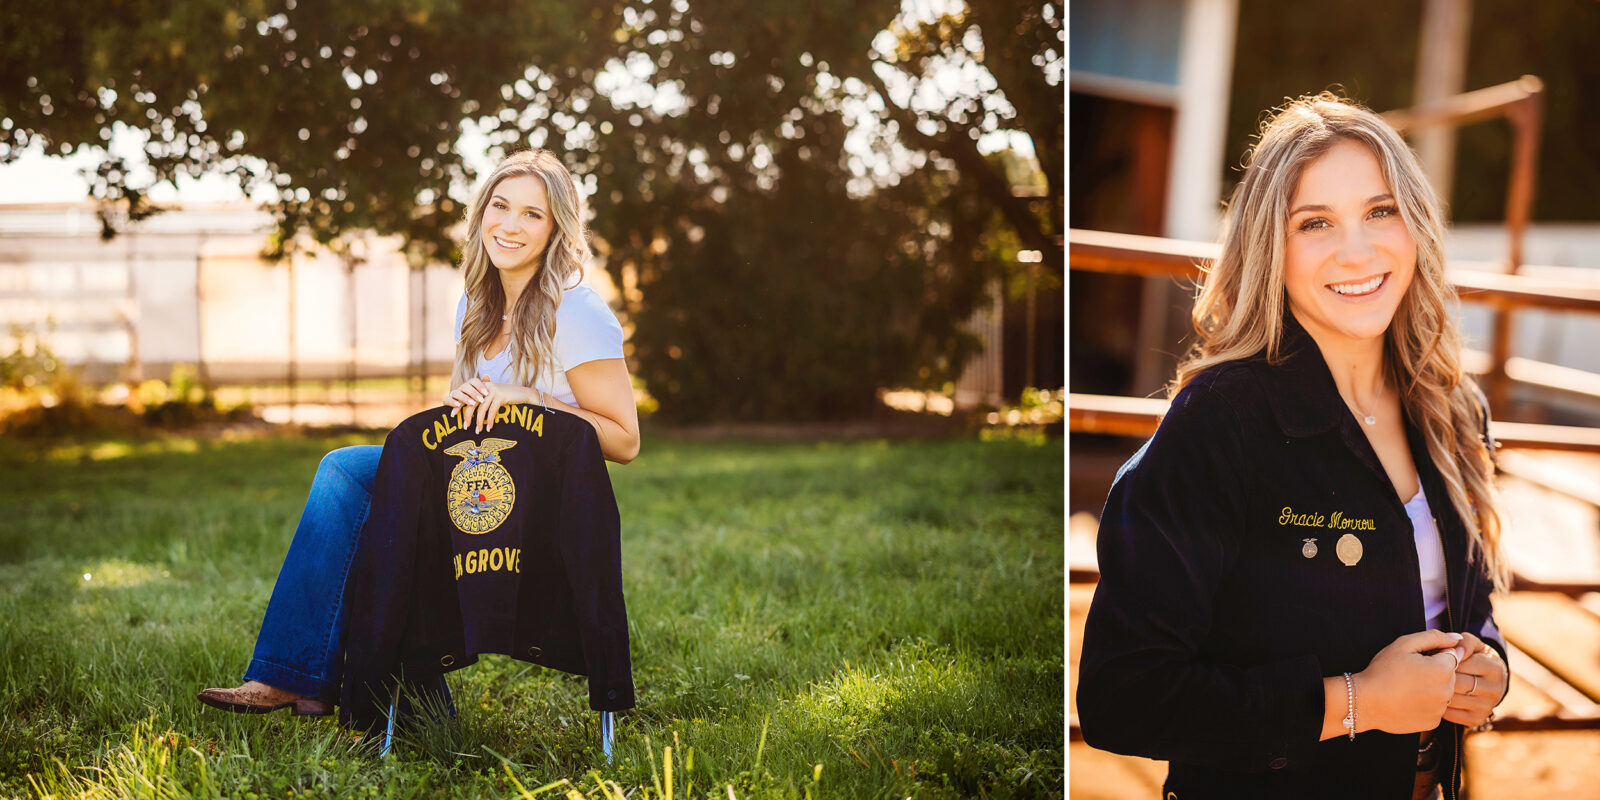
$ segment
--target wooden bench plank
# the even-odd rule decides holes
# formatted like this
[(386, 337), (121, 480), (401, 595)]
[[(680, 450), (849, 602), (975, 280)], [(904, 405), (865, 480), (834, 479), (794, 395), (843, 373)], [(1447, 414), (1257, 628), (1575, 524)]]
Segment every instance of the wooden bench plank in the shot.
[(1559, 594), (1528, 592), (1513, 592), (1496, 599), (1495, 615), (1500, 629), (1511, 643), (1541, 663), (1557, 676), (1583, 693), (1589, 700), (1600, 702), (1600, 621), (1568, 597)]
[(1168, 769), (1165, 763), (1152, 760), (1115, 754), (1093, 748), (1081, 741), (1074, 741), (1069, 744), (1070, 774), (1070, 797), (1074, 800), (1126, 800), (1130, 798), (1158, 798)]
[(1506, 722), (1519, 721), (1525, 723), (1551, 717), (1576, 718), (1600, 721), (1600, 707), (1581, 692), (1544, 667), (1538, 660), (1512, 643), (1508, 643), (1508, 653), (1513, 669), (1511, 689), (1496, 714)]
[(1082, 742), (1077, 730), (1076, 702), (1078, 667), (1081, 657), (1083, 629), (1094, 589), (1093, 585), (1069, 584), (1069, 657), (1068, 714), (1072, 736), (1069, 746), (1069, 756), (1072, 766), (1070, 781), (1072, 798), (1101, 798), (1108, 800), (1137, 797), (1157, 797), (1166, 775), (1166, 764), (1152, 760), (1121, 755), (1095, 749)]
[(1600, 795), (1594, 777), (1600, 774), (1600, 737), (1591, 731), (1502, 733), (1498, 731), (1471, 735), (1466, 738), (1466, 780), (1464, 784), (1474, 800), (1490, 800), (1536, 798), (1540, 800), (1596, 800)]
[(1515, 474), (1504, 474), (1499, 479), (1504, 527), (1503, 543), (1511, 564), (1520, 579), (1517, 589), (1536, 590), (1543, 588), (1526, 582), (1589, 585), (1600, 583), (1600, 507), (1572, 498), (1565, 493), (1524, 479)]
[(1518, 671), (1512, 673), (1510, 690), (1496, 711), (1497, 718), (1537, 719), (1558, 714), (1562, 709), (1562, 705), (1524, 677), (1520, 668), (1526, 663), (1517, 659), (1513, 659)]
[(1078, 666), (1081, 656), (1083, 629), (1094, 589), (1094, 585), (1076, 584), (1069, 584), (1069, 655), (1068, 715), (1074, 721), (1077, 716), (1076, 702), (1078, 674)]
[(1585, 455), (1528, 449), (1501, 453), (1497, 456), (1500, 471), (1549, 488), (1593, 506), (1600, 507), (1600, 457)]

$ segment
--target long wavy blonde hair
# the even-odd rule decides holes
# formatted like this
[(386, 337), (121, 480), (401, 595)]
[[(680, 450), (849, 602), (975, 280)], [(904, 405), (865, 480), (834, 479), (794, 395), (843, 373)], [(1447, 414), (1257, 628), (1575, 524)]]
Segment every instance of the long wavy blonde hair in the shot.
[(557, 367), (553, 344), (556, 328), (556, 312), (562, 302), (565, 290), (578, 284), (590, 257), (584, 200), (567, 168), (550, 150), (524, 150), (503, 159), (488, 176), (470, 204), (467, 217), (468, 234), (462, 257), (467, 302), (451, 380), (452, 388), (473, 377), (480, 356), (500, 334), (502, 314), (506, 314), (506, 297), (497, 271), (490, 260), (481, 232), (482, 217), (496, 187), (507, 177), (537, 176), (546, 189), (554, 225), (535, 277), (511, 311), (511, 363), (518, 384), (532, 387), (540, 377), (553, 380)]
[(1469, 531), (1470, 556), (1480, 556), (1500, 590), (1509, 584), (1509, 569), (1501, 547), (1501, 524), (1491, 455), (1482, 435), (1486, 423), (1481, 391), (1460, 366), (1462, 340), (1455, 323), (1456, 294), (1444, 275), (1443, 222), (1439, 200), (1415, 156), (1398, 133), (1377, 114), (1333, 93), (1324, 92), (1288, 102), (1264, 122), (1231, 200), (1219, 259), (1205, 270), (1192, 314), (1197, 341), (1168, 388), (1170, 398), (1206, 369), (1221, 363), (1263, 356), (1278, 364), (1287, 302), (1284, 272), (1284, 246), (1291, 199), (1304, 168), (1345, 139), (1365, 145), (1375, 156), (1418, 250), (1415, 277), (1400, 303), (1385, 337), (1385, 370), (1400, 392), (1407, 415), (1421, 431), (1430, 457), (1444, 479), (1451, 503)]

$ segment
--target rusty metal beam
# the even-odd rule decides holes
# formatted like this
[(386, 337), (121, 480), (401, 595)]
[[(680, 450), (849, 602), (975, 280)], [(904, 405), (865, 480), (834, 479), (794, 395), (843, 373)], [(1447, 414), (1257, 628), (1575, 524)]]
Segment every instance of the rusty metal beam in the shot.
[(1501, 116), (1509, 109), (1541, 94), (1544, 88), (1541, 80), (1535, 76), (1525, 75), (1517, 80), (1461, 94), (1439, 101), (1411, 108), (1386, 112), (1381, 116), (1401, 133), (1408, 133), (1418, 129), (1443, 125), (1460, 126)]
[(1573, 598), (1577, 598), (1592, 592), (1600, 592), (1600, 583), (1576, 582), (1546, 582), (1525, 578), (1519, 574), (1513, 576), (1512, 591), (1518, 591), (1559, 593)]
[[(1069, 232), (1071, 269), (1097, 272), (1162, 277), (1193, 281), (1202, 277), (1202, 265), (1215, 260), (1221, 252), (1219, 244), (1078, 229)], [(1446, 272), (1463, 302), (1480, 303), (1502, 309), (1530, 308), (1591, 313), (1600, 313), (1600, 284), (1535, 276), (1506, 274), (1455, 266)]]
[(1071, 394), (1068, 399), (1069, 425), (1072, 432), (1106, 434), (1144, 438), (1153, 434), (1168, 406), (1166, 399), (1115, 397), (1101, 395)]
[[(1076, 433), (1096, 433), (1140, 437), (1147, 437), (1153, 434), (1166, 410), (1167, 402), (1163, 399), (1118, 397), (1100, 395), (1068, 394), (1068, 422), (1070, 430)], [(1525, 448), (1600, 453), (1600, 428), (1594, 428), (1499, 421), (1491, 421), (1491, 430), (1502, 448)]]
[[(1525, 75), (1518, 80), (1384, 115), (1391, 125), (1404, 132), (1443, 126), (1456, 127), (1502, 116), (1507, 117), (1512, 133), (1512, 160), (1506, 204), (1506, 221), (1508, 236), (1507, 275), (1517, 275), (1524, 261), (1523, 239), (1531, 216), (1543, 119), (1543, 82), (1535, 76)], [(1485, 387), (1493, 407), (1507, 408), (1510, 380), (1504, 369), (1511, 352), (1512, 323), (1510, 309), (1498, 306), (1491, 322), (1490, 362), (1485, 377)]]

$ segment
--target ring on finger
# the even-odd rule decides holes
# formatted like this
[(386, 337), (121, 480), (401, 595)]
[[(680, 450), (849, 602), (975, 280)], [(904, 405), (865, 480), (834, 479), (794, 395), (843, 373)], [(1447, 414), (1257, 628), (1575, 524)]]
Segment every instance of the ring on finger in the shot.
[(1479, 676), (1473, 674), (1473, 682), (1472, 686), (1465, 694), (1465, 696), (1473, 696), (1478, 685), (1479, 680)]
[(1452, 668), (1452, 672), (1460, 665), (1460, 659), (1453, 650), (1446, 650), (1444, 653), (1451, 656), (1454, 662)]

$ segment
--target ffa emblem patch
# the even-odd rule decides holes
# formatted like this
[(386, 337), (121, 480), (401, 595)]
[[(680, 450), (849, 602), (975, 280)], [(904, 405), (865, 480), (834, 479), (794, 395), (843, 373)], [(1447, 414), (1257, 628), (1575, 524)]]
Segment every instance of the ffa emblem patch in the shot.
[(495, 530), (509, 515), (515, 502), (515, 488), (511, 477), (501, 464), (498, 452), (513, 447), (517, 442), (496, 438), (488, 438), (479, 443), (468, 440), (446, 449), (445, 453), (462, 457), (463, 461), (455, 466), (447, 487), (447, 501), (450, 518), (458, 529), (467, 534), (483, 534)]

